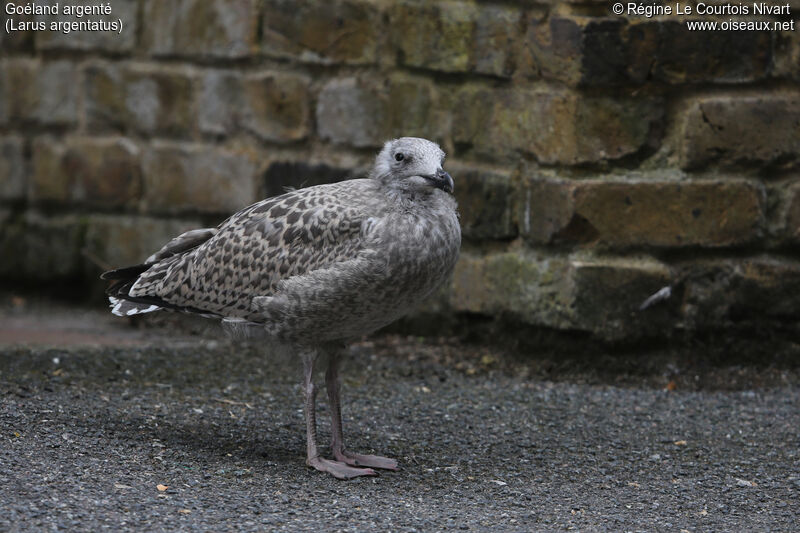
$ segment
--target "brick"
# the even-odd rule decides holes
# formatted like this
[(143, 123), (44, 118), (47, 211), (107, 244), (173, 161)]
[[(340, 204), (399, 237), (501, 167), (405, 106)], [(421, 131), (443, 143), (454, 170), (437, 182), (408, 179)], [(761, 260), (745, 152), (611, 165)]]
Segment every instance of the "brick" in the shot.
[(312, 63), (326, 63), (368, 64), (376, 62), (379, 38), (382, 32), (380, 12), (375, 4), (362, 1), (338, 0), (331, 2), (322, 2), (310, 0), (269, 0), (264, 3), (262, 49), (266, 55), (279, 58), (289, 58)]
[(18, 137), (0, 137), (0, 200), (13, 201), (23, 200), (26, 195), (26, 186), (27, 174), (24, 150), (24, 144), (22, 139)]
[(792, 32), (776, 32), (775, 45), (774, 63), (772, 72), (773, 76), (790, 79), (795, 81), (800, 80), (800, 31)]
[(455, 181), (455, 196), (457, 200), (463, 236), (469, 239), (512, 239), (518, 234), (513, 219), (513, 190), (508, 173), (494, 172), (448, 162), (445, 166)]
[(391, 77), (385, 84), (354, 78), (344, 78), (331, 80), (322, 89), (317, 100), (316, 119), (320, 137), (338, 144), (348, 144), (358, 147), (378, 147), (389, 138), (400, 136), (418, 136), (436, 139), (442, 137), (446, 125), (433, 84), (415, 77), (397, 75)]
[(204, 74), (200, 84), (198, 121), (199, 131), (214, 135), (230, 135), (241, 131), (249, 133), (262, 140), (273, 142), (291, 142), (305, 139), (310, 131), (309, 86), (310, 80), (303, 76), (268, 71), (246, 76), (242, 76), (235, 72), (210, 70)]
[(73, 64), (66, 61), (42, 61), (34, 59), (8, 59), (2, 62), (3, 80), (2, 95), (5, 101), (5, 109), (2, 114), (8, 121), (17, 124), (35, 124), (47, 126), (73, 126), (77, 121), (78, 89), (78, 74)]
[(800, 184), (791, 187), (788, 206), (789, 205), (786, 217), (785, 232), (787, 237), (795, 242), (800, 242)]
[(144, 152), (143, 161), (146, 208), (152, 212), (188, 212), (230, 214), (255, 201), (257, 167), (246, 154), (200, 145), (179, 145), (158, 143)]
[(763, 256), (739, 260), (729, 260), (691, 265), (682, 300), (681, 312), (688, 327), (694, 329), (717, 328), (747, 325), (762, 325), (770, 323), (772, 327), (777, 323), (795, 324), (800, 311), (800, 262)]
[(679, 84), (694, 83), (754, 81), (766, 77), (771, 61), (771, 35), (766, 32), (691, 32), (686, 29), (684, 21), (660, 19), (639, 20), (633, 21), (622, 18), (587, 17), (554, 15), (546, 19), (530, 19), (526, 37), (526, 51), (522, 63), (523, 72), (582, 86), (597, 86), (627, 84), (640, 84), (650, 80)]
[(242, 127), (264, 140), (275, 141), (294, 141), (304, 139), (309, 134), (308, 80), (295, 75), (268, 73), (245, 78), (243, 105), (240, 111)]
[(675, 322), (672, 309), (674, 302), (649, 309), (647, 313), (638, 313), (638, 309), (644, 300), (673, 281), (670, 269), (662, 263), (649, 258), (616, 258), (593, 257), (571, 259), (567, 270), (569, 307), (571, 319), (571, 328), (590, 332), (606, 340), (613, 341), (651, 336), (663, 336), (669, 333)]
[(138, 147), (128, 139), (84, 138), (70, 138), (60, 141), (45, 137), (36, 139), (33, 144), (33, 169), (30, 190), (31, 200), (39, 202), (88, 204), (100, 207), (117, 207), (134, 206), (141, 196), (142, 184)]
[(564, 284), (567, 261), (557, 258), (547, 259), (522, 252), (506, 252), (481, 256), (464, 253), (460, 257), (453, 275), (448, 302), (454, 311), (492, 315), (512, 315), (527, 323), (567, 329), (570, 325), (568, 287)]
[[(0, 51), (5, 52), (30, 52), (33, 50), (34, 36), (34, 31), (27, 29), (15, 29), (18, 28), (26, 28), (34, 19), (32, 15), (12, 16), (8, 15), (4, 9), (0, 9), (0, 21), (3, 31), (0, 31)], [(13, 22), (15, 30), (8, 33), (5, 31), (7, 22), (10, 18)], [(5, 8), (6, 2), (2, 6)]]
[(532, 179), (527, 182), (519, 208), (520, 227), (524, 236), (536, 244), (599, 244), (614, 247), (646, 246), (665, 247), (699, 246), (714, 247), (741, 245), (752, 241), (759, 236), (763, 225), (765, 193), (761, 185), (745, 180), (729, 180), (655, 181), (635, 179), (629, 181)]
[(163, 219), (141, 216), (91, 215), (87, 220), (85, 243), (87, 251), (110, 267), (139, 264), (174, 237), (188, 230), (204, 227), (200, 222), (192, 220)]
[(663, 112), (660, 100), (651, 98), (613, 98), (598, 96), (583, 96), (569, 91), (557, 89), (491, 89), (483, 87), (466, 86), (456, 95), (453, 113), (453, 140), (463, 150), (472, 149), (476, 155), (498, 160), (514, 158), (519, 154), (532, 155), (543, 164), (575, 164), (617, 159), (637, 153), (642, 149), (657, 144), (659, 133), (658, 128)]
[[(49, 29), (51, 22), (77, 22), (89, 20), (110, 22), (121, 20), (122, 24), (121, 34), (114, 31), (72, 31), (68, 33), (61, 31), (35, 31), (35, 40), (36, 48), (42, 50), (76, 50), (87, 51), (91, 50), (112, 53), (131, 52), (136, 44), (136, 37), (138, 30), (138, 2), (134, 0), (116, 0), (112, 5), (112, 11), (110, 15), (77, 17), (63, 15), (63, 8), (60, 16), (40, 16), (35, 19), (46, 23)], [(83, 1), (81, 5), (96, 5), (104, 3), (99, 0)]]
[(393, 5), (389, 11), (390, 21), (389, 26), (392, 44), (401, 64), (409, 66), (448, 72), (475, 72), (505, 77), (510, 76), (513, 69), (514, 47), (521, 18), (520, 12), (509, 8), (493, 6), (480, 6), (459, 2), (421, 3), (401, 2)]
[(607, 340), (613, 340), (663, 333), (672, 325), (672, 311), (664, 306), (642, 315), (637, 315), (638, 308), (645, 299), (671, 281), (670, 269), (665, 265), (650, 258), (622, 258), (541, 256), (523, 252), (506, 252), (480, 256), (463, 253), (456, 267), (450, 292), (449, 304), (454, 311), (501, 316), (509, 316), (528, 324), (558, 329), (587, 331)]
[(286, 161), (278, 161), (271, 163), (264, 174), (263, 184), (264, 192), (263, 197), (270, 197), (285, 193), (287, 187), (300, 188), (335, 182), (354, 177), (352, 169), (341, 168), (324, 164), (309, 164), (304, 162)]
[(142, 40), (144, 51), (155, 56), (192, 56), (233, 59), (246, 57), (253, 54), (257, 49), (257, 33), (258, 17), (256, 0), (179, 0), (168, 2), (161, 0), (146, 0), (143, 7)]
[(744, 165), (767, 165), (782, 168), (796, 167), (800, 161), (800, 93), (788, 92), (784, 93), (766, 93), (750, 96), (714, 96), (699, 99), (691, 103), (686, 114), (681, 143), (681, 155), (683, 168), (693, 169), (715, 164), (725, 167)]
[(195, 119), (193, 78), (183, 70), (145, 65), (99, 63), (87, 68), (85, 75), (87, 126), (98, 133), (107, 131), (186, 138), (191, 135)]
[(0, 263), (0, 275), (8, 279), (51, 282), (61, 279), (74, 278), (80, 275), (82, 260), (81, 252), (85, 227), (84, 218), (74, 215), (46, 216), (38, 212), (28, 211), (22, 216), (5, 224), (0, 232), (0, 257), (5, 258)]

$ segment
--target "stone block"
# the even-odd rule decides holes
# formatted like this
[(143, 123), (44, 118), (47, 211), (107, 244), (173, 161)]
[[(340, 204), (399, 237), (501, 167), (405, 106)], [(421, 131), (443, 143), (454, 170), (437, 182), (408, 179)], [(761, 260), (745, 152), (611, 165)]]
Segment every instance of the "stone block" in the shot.
[(390, 138), (401, 136), (417, 136), (435, 139), (441, 138), (447, 125), (434, 87), (429, 81), (402, 75), (391, 76), (384, 84), (352, 77), (332, 80), (323, 87), (318, 98), (316, 112), (317, 125), (320, 137), (338, 144), (347, 144), (357, 147), (377, 147)]
[(522, 234), (533, 243), (544, 244), (566, 243), (574, 245), (599, 244), (612, 247), (674, 247), (693, 246), (716, 247), (740, 245), (753, 241), (760, 235), (764, 217), (765, 192), (761, 184), (744, 180), (651, 181), (646, 179), (620, 180), (597, 179), (580, 181), (539, 179), (528, 180), (521, 196), (519, 215)]
[(493, 172), (455, 163), (446, 163), (445, 167), (454, 178), (455, 186), (454, 194), (457, 200), (463, 236), (468, 239), (511, 239), (517, 236), (517, 229), (513, 219), (513, 188), (508, 173)]
[(243, 84), (243, 99), (239, 114), (242, 127), (261, 139), (271, 141), (296, 141), (305, 138), (309, 132), (309, 110), (308, 79), (291, 74), (265, 73), (245, 78)]
[(168, 2), (161, 0), (145, 0), (143, 8), (142, 31), (142, 46), (148, 54), (156, 56), (180, 56), (230, 59), (243, 58), (254, 54), (257, 50), (258, 2), (254, 0), (179, 0)]
[(22, 139), (18, 137), (9, 136), (5, 137), (0, 137), (0, 200), (9, 201), (19, 201), (25, 199), (26, 193), (27, 171), (24, 150), (24, 143)]
[(469, 71), (471, 61), (475, 14), (475, 5), (461, 3), (423, 3), (401, 2), (392, 6), (390, 13), (390, 27), (392, 42), (399, 56), (400, 64), (450, 72)]
[(198, 127), (204, 133), (221, 136), (228, 135), (238, 132), (247, 132), (261, 140), (273, 142), (291, 142), (301, 140), (308, 136), (310, 128), (309, 89), (310, 80), (306, 77), (288, 73), (266, 72), (243, 76), (236, 72), (211, 70), (204, 74), (200, 83), (199, 98)]
[(762, 256), (739, 260), (729, 260), (695, 264), (690, 269), (691, 274), (687, 278), (681, 310), (688, 327), (695, 329), (735, 327), (741, 325), (758, 325), (784, 323), (794, 325), (800, 312), (800, 262)]
[(62, 141), (47, 137), (34, 140), (32, 153), (33, 169), (30, 187), (30, 199), (35, 202), (86, 204), (99, 207), (132, 207), (139, 201), (142, 190), (142, 180), (139, 160), (140, 154), (139, 148), (128, 139), (110, 138), (68, 138)]
[(1, 93), (5, 109), (0, 115), (16, 125), (27, 124), (62, 127), (74, 125), (77, 121), (78, 93), (78, 73), (73, 63), (66, 61), (42, 61), (37, 59), (9, 58), (0, 63), (3, 87)]
[(309, 164), (304, 162), (288, 161), (277, 161), (270, 164), (265, 173), (263, 181), (264, 197), (276, 196), (285, 193), (287, 187), (302, 188), (328, 183), (332, 183), (353, 178), (353, 169), (348, 169), (322, 164)]
[(774, 62), (772, 70), (773, 76), (790, 79), (795, 81), (800, 80), (800, 27), (796, 31), (790, 32), (777, 32), (775, 38), (775, 45)]
[[(8, 15), (4, 9), (0, 9), (0, 26), (4, 30), (0, 32), (0, 52), (6, 53), (21, 52), (31, 52), (33, 49), (35, 31), (31, 30), (29, 25), (34, 21), (33, 15)], [(11, 27), (12, 23), (14, 29), (8, 33), (5, 31), (7, 24)], [(5, 8), (6, 2), (2, 5)]]
[(671, 302), (649, 309), (646, 314), (639, 312), (639, 307), (650, 296), (673, 281), (670, 270), (666, 265), (651, 258), (615, 258), (592, 257), (571, 259), (567, 270), (572, 328), (591, 332), (606, 340), (632, 339), (650, 336), (667, 336), (674, 323), (672, 308), (675, 304)]
[(143, 161), (145, 191), (144, 195), (147, 211), (168, 213), (189, 212), (221, 214), (230, 214), (256, 201), (257, 177), (257, 167), (247, 154), (204, 145), (190, 145), (157, 143), (145, 151)]
[(659, 99), (644, 97), (622, 97), (586, 96), (560, 89), (491, 89), (481, 86), (464, 86), (454, 98), (453, 139), (464, 150), (472, 149), (477, 155), (497, 160), (514, 159), (518, 154), (531, 155), (544, 164), (576, 164), (618, 159), (634, 154), (646, 147), (656, 145), (659, 140), (663, 107)]
[(521, 14), (518, 10), (506, 7), (477, 5), (461, 2), (414, 3), (405, 1), (393, 4), (389, 11), (389, 29), (393, 48), (401, 64), (408, 66), (448, 72), (474, 72), (504, 77), (510, 76), (512, 72)]
[(569, 307), (570, 303), (568, 287), (565, 283), (566, 260), (555, 257), (549, 258), (515, 251), (480, 256), (462, 252), (453, 275), (449, 297), (449, 304), (454, 311), (500, 316), (511, 315), (527, 323), (567, 329), (572, 323)]
[(85, 245), (88, 252), (111, 268), (139, 264), (174, 237), (188, 230), (204, 227), (199, 221), (190, 220), (164, 219), (140, 216), (92, 215), (87, 219)]
[(0, 257), (5, 258), (0, 263), (0, 275), (8, 279), (32, 281), (55, 281), (79, 276), (81, 271), (82, 257), (81, 253), (86, 221), (82, 217), (75, 215), (46, 216), (38, 212), (28, 211), (22, 216), (17, 217), (4, 224), (0, 230)]
[(305, 62), (328, 64), (332, 63), (365, 64), (376, 62), (379, 38), (382, 32), (382, 21), (380, 12), (376, 4), (359, 0), (336, 0), (332, 2), (322, 2), (310, 0), (268, 0), (263, 7), (262, 28), (262, 49), (265, 54), (272, 57), (294, 59)]
[(785, 232), (787, 238), (797, 243), (800, 243), (800, 182), (790, 189), (789, 196), (788, 210), (786, 215)]
[(682, 20), (656, 19), (630, 20), (618, 17), (613, 18), (557, 15), (542, 19), (531, 18), (526, 37), (526, 52), (523, 56), (522, 67), (523, 72), (582, 86), (599, 86), (642, 83), (653, 80), (674, 84), (722, 82), (726, 83), (754, 81), (766, 77), (770, 66), (772, 36), (767, 32), (716, 32), (688, 31)]
[(96, 63), (87, 68), (85, 74), (87, 124), (90, 129), (99, 132), (110, 131), (185, 138), (191, 135), (195, 123), (194, 90), (194, 79), (181, 68), (159, 67), (149, 65)]
[(638, 308), (645, 299), (671, 281), (670, 269), (663, 264), (650, 258), (567, 257), (548, 255), (538, 255), (522, 252), (506, 252), (481, 256), (463, 254), (456, 267), (451, 287), (449, 303), (453, 311), (511, 317), (531, 325), (567, 330), (587, 331), (607, 340), (615, 340), (667, 333), (672, 324), (672, 310), (665, 306), (651, 311), (646, 316), (638, 314)]
[[(63, 15), (63, 7), (59, 16), (36, 16), (36, 20), (47, 24), (48, 31), (35, 31), (35, 45), (38, 50), (65, 50), (98, 51), (108, 53), (123, 53), (130, 52), (135, 48), (138, 29), (138, 2), (134, 0), (116, 0), (111, 5), (111, 15), (88, 15), (81, 17)], [(122, 27), (121, 32), (113, 31), (70, 31), (66, 33), (62, 31), (50, 31), (51, 24), (62, 22), (85, 22), (90, 20), (95, 21), (114, 22), (121, 21)], [(100, 4), (110, 4), (99, 0), (82, 0), (81, 5), (86, 6), (96, 6)]]
[(681, 142), (682, 164), (684, 168), (695, 169), (714, 164), (726, 167), (746, 165), (767, 166), (782, 168), (796, 167), (800, 161), (800, 93), (792, 91), (775, 93), (769, 92), (748, 96), (712, 96), (701, 98), (691, 103), (686, 113)]

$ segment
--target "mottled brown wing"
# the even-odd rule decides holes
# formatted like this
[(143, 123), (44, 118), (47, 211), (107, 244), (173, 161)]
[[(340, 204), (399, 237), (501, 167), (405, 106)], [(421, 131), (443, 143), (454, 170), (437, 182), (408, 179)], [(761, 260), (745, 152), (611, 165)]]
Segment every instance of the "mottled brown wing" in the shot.
[(255, 204), (234, 215), (220, 225), (215, 235), (196, 248), (181, 255), (175, 255), (154, 265), (141, 275), (130, 291), (132, 297), (156, 297), (175, 306), (208, 312), (224, 316), (258, 320), (260, 316), (251, 308), (252, 297), (272, 295), (280, 281), (353, 258), (363, 246), (360, 227), (366, 215), (353, 206), (361, 203), (353, 200), (353, 188), (346, 189), (338, 183), (293, 191)]

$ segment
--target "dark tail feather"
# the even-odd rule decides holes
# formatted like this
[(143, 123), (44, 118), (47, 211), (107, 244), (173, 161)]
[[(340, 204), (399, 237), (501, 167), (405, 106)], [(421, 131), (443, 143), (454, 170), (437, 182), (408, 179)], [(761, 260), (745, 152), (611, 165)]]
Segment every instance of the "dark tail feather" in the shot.
[(105, 280), (135, 280), (142, 273), (149, 269), (152, 265), (141, 264), (141, 265), (132, 266), (108, 271), (103, 273), (100, 277)]

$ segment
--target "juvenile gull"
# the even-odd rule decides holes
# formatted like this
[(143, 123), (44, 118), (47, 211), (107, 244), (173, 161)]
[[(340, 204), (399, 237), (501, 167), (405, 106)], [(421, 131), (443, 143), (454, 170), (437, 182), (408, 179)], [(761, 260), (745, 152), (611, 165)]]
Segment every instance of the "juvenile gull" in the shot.
[[(230, 327), (259, 328), (277, 342), (290, 346), (303, 362), (308, 465), (342, 479), (375, 474), (374, 468), (396, 470), (396, 460), (347, 451), (343, 441), (339, 393), (338, 366), (346, 343), (394, 321), (432, 293), (451, 273), (459, 252), (461, 236), (451, 176), (441, 168), (446, 154), (435, 143), (419, 138), (402, 138), (388, 141), (377, 156), (368, 179), (358, 179), (300, 189), (247, 206), (215, 228), (193, 230), (178, 236), (140, 265), (106, 272), (102, 277), (111, 281), (108, 291), (113, 313), (122, 316), (165, 309), (184, 311), (219, 318)], [(314, 365), (322, 354), (329, 360), (325, 381), (330, 405), (333, 461), (320, 456), (316, 439)]]

